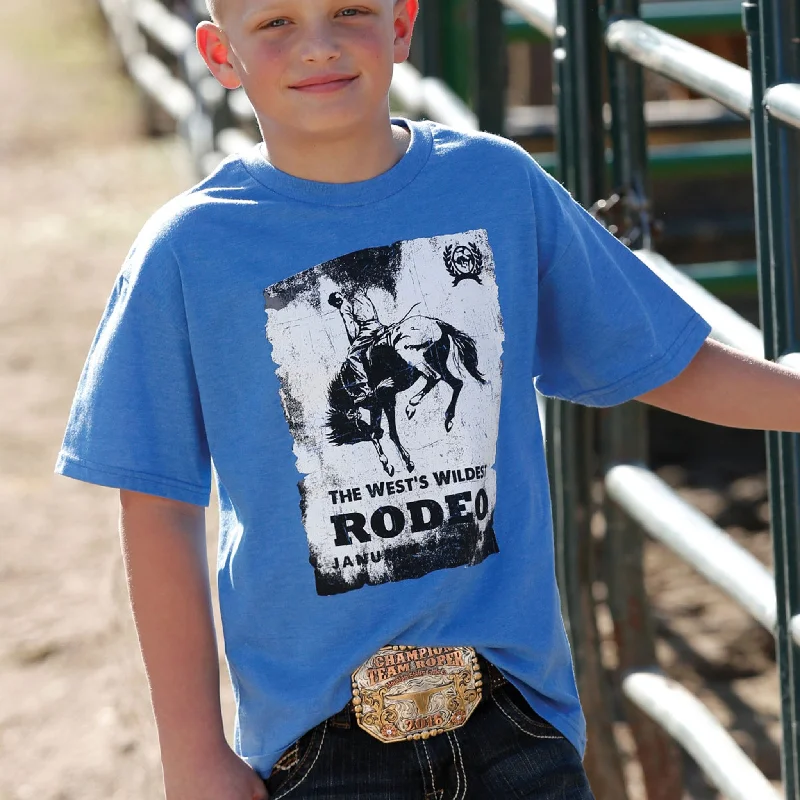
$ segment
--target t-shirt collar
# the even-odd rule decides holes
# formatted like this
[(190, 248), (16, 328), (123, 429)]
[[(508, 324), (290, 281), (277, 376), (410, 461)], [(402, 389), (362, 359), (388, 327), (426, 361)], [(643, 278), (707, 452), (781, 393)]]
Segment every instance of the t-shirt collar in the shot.
[(400, 117), (392, 117), (391, 122), (410, 130), (411, 138), (407, 151), (395, 165), (385, 172), (368, 180), (350, 183), (334, 183), (320, 182), (299, 178), (275, 168), (265, 157), (263, 141), (241, 155), (243, 164), (253, 178), (274, 192), (301, 202), (333, 206), (359, 206), (380, 201), (398, 192), (414, 180), (426, 163), (432, 150), (433, 138), (430, 123), (423, 121), (413, 121)]

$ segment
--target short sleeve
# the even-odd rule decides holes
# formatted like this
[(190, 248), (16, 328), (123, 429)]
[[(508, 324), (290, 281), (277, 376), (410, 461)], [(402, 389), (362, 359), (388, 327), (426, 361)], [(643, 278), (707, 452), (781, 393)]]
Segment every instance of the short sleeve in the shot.
[(89, 354), (78, 385), (56, 471), (66, 476), (105, 486), (131, 490), (200, 505), (208, 505), (210, 494), (210, 460), (176, 266), (168, 256), (156, 256), (157, 248), (147, 248), (143, 256), (135, 247), (114, 287)]
[(543, 210), (537, 217), (537, 235), (540, 241), (537, 337), (534, 364), (535, 386), (542, 394), (592, 406), (609, 406), (626, 402), (673, 379), (688, 365), (710, 333), (710, 325), (642, 262), (585, 211), (553, 179), (542, 178), (533, 205)]

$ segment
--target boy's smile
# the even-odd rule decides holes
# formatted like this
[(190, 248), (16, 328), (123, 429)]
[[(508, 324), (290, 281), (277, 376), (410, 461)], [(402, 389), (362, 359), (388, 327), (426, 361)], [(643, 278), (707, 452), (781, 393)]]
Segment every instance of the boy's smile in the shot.
[(358, 76), (353, 76), (341, 75), (337, 73), (330, 73), (325, 75), (315, 76), (294, 84), (291, 88), (305, 92), (322, 93), (326, 93), (339, 90), (348, 86), (358, 78)]

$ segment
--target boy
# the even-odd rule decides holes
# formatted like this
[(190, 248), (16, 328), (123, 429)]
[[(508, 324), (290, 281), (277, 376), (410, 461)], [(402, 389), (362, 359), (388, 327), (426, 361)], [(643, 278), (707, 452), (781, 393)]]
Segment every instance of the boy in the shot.
[[(217, 0), (212, 22), (198, 26), (198, 46), (214, 76), (226, 87), (245, 86), (265, 141), (162, 209), (146, 224), (122, 268), (83, 373), (57, 469), (66, 475), (121, 489), (121, 536), (132, 603), (152, 692), (168, 800), (254, 800), (264, 798), (592, 798), (581, 763), (585, 735), (554, 578), (549, 498), (532, 378), (545, 394), (605, 406), (637, 397), (660, 407), (733, 426), (800, 430), (800, 378), (785, 368), (752, 360), (706, 340), (709, 327), (549, 179), (519, 147), (493, 136), (461, 134), (436, 124), (389, 118), (387, 99), (393, 64), (407, 58), (418, 0)], [(228, 661), (237, 701), (236, 753), (226, 745), (220, 720), (217, 659), (204, 557), (204, 510), (209, 498), (212, 457), (221, 503), (219, 585)]]

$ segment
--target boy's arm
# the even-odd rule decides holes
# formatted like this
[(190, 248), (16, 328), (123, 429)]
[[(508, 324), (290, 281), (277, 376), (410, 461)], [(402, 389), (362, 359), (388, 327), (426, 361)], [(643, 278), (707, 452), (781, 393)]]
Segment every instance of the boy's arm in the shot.
[(637, 398), (645, 403), (686, 416), (730, 427), (741, 428), (800, 432), (800, 373), (787, 367), (750, 356), (712, 340), (707, 340), (687, 367), (673, 380)]
[(131, 603), (147, 672), (160, 743), (167, 800), (260, 800), (267, 797), (264, 785), (255, 773), (231, 751), (225, 740), (220, 707), (218, 654), (212, 614), (205, 539), (205, 513), (202, 507), (122, 490), (120, 530)]

